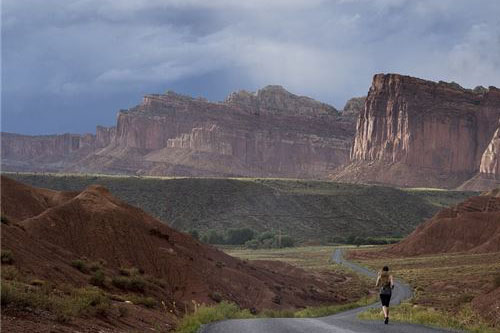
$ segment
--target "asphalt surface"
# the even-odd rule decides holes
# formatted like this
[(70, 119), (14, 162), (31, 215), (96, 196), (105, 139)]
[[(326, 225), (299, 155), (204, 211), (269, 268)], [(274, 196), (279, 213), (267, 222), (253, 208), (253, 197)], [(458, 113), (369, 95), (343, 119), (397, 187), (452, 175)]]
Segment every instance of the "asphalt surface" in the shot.
[[(382, 315), (380, 321), (364, 320), (357, 319), (357, 314), (371, 308), (380, 306), (378, 302), (374, 304), (325, 317), (317, 318), (273, 318), (251, 319), (236, 319), (217, 322), (202, 326), (199, 333), (296, 333), (300, 332), (313, 333), (377, 333), (381, 332), (416, 333), (455, 332), (453, 331), (440, 329), (411, 324), (399, 323), (391, 323), (384, 325)], [(359, 273), (375, 279), (376, 273), (349, 261), (345, 260), (341, 249), (337, 249), (332, 256), (333, 261), (348, 267), (353, 270)], [(391, 300), (391, 306), (399, 304), (402, 301), (412, 297), (412, 291), (408, 284), (401, 281), (396, 281)]]

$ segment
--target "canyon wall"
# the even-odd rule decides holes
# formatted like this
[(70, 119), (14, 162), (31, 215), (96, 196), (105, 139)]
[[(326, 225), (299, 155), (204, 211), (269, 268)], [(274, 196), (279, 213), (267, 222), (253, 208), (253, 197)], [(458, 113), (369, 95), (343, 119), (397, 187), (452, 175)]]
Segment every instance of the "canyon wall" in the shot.
[(461, 184), (479, 171), (482, 156), (496, 128), (500, 114), (500, 90), (494, 87), (487, 89), (480, 87), (473, 90), (465, 89), (454, 83), (434, 82), (396, 74), (376, 74), (366, 100), (364, 110), (358, 117), (356, 135), (351, 153), (351, 163), (334, 174), (332, 178), (336, 180), (355, 182), (383, 183), (401, 186), (416, 186), (453, 188)]
[[(232, 93), (222, 102), (209, 102), (203, 99), (180, 95), (170, 91), (164, 94), (145, 95), (141, 104), (133, 108), (119, 112), (116, 127), (109, 128), (98, 126), (89, 151), (84, 155), (70, 151), (61, 155), (61, 172), (91, 172), (181, 176), (234, 176), (324, 178), (340, 165), (347, 163), (355, 129), (355, 117), (344, 116), (333, 107), (307, 97), (294, 95), (279, 86), (268, 86), (254, 93), (243, 91)], [(22, 155), (22, 159), (27, 162), (33, 159), (32, 155)], [(8, 142), (1, 147), (12, 145)]]

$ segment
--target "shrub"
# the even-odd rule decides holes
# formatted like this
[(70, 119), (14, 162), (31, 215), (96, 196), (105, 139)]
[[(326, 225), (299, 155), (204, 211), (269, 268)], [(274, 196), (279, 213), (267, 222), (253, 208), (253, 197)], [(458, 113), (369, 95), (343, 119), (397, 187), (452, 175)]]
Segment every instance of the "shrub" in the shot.
[(123, 290), (128, 290), (132, 291), (143, 292), (145, 289), (146, 284), (145, 280), (140, 277), (136, 276), (130, 278), (128, 277), (121, 276), (117, 276), (112, 279), (112, 284), (116, 287)]
[(270, 231), (266, 231), (258, 235), (257, 238), (258, 241), (261, 242), (267, 239), (274, 239), (275, 234), (274, 233)]
[(225, 242), (226, 244), (237, 245), (241, 245), (250, 240), (253, 239), (254, 235), (254, 231), (252, 229), (246, 228), (231, 228), (226, 231), (226, 237)]
[(129, 287), (130, 283), (130, 279), (122, 276), (117, 276), (112, 278), (112, 284), (116, 287), (120, 289), (127, 290)]
[(2, 279), (9, 280), (15, 280), (19, 279), (20, 275), (20, 274), (16, 267), (12, 266), (5, 266), (7, 267), (2, 267), (1, 273)]
[(219, 303), (223, 300), (222, 295), (218, 292), (213, 292), (209, 294), (209, 297), (214, 301), (218, 303)]
[(220, 235), (216, 230), (209, 230), (207, 234), (206, 234), (202, 237), (202, 241), (206, 243), (213, 244), (224, 244), (225, 242), (224, 237), (221, 233)]
[(72, 302), (66, 302), (68, 312), (75, 314), (82, 315), (106, 315), (111, 306), (110, 300), (98, 289), (94, 287), (90, 287), (86, 288), (82, 288), (75, 290), (72, 294)]
[(198, 230), (194, 229), (191, 230), (190, 229), (188, 233), (194, 238), (198, 240), (200, 239), (200, 236)]
[(138, 277), (132, 277), (130, 281), (130, 290), (134, 291), (138, 291), (143, 292), (145, 289), (146, 283), (142, 278)]
[(7, 217), (2, 215), (3, 216), (0, 216), (1, 223), (4, 224), (9, 225), (10, 223)]
[(118, 307), (119, 317), (126, 317), (128, 315), (129, 311), (129, 310), (126, 306), (122, 305), (121, 305), (119, 306)]
[(102, 268), (100, 263), (98, 262), (94, 262), (92, 263), (88, 266), (88, 267), (90, 271), (95, 272), (101, 269)]
[(90, 278), (89, 283), (92, 285), (100, 287), (103, 287), (105, 283), (105, 275), (103, 271), (102, 270), (98, 270), (94, 272), (94, 273)]
[(128, 297), (130, 301), (134, 304), (138, 305), (142, 305), (146, 307), (151, 308), (155, 307), (158, 303), (156, 299), (152, 297), (144, 297), (133, 295), (132, 295)]
[(1, 250), (1, 263), (4, 264), (9, 264), (7, 265), (13, 264), (14, 260), (12, 252), (9, 250)]
[(260, 247), (260, 243), (257, 239), (253, 239), (251, 240), (250, 240), (245, 243), (245, 247), (251, 249), (258, 249)]
[(293, 247), (295, 245), (295, 241), (289, 236), (282, 236), (281, 241), (281, 246), (282, 248), (287, 247)]
[(81, 272), (83, 273), (87, 273), (88, 272), (88, 268), (86, 262), (80, 259), (76, 259), (78, 260), (74, 260), (71, 262), (71, 266), (77, 269)]

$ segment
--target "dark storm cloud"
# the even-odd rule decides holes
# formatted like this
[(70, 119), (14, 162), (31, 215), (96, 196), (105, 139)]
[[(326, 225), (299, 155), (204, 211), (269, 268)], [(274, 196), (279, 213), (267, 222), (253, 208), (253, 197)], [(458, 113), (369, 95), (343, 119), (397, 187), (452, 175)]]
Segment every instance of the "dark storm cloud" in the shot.
[(113, 124), (117, 110), (137, 104), (143, 94), (173, 89), (185, 93), (220, 100), (231, 91), (241, 89), (254, 90), (267, 84), (280, 84), (294, 92), (316, 98), (341, 108), (347, 98), (367, 93), (373, 73), (381, 72), (397, 72), (435, 80), (453, 80), (467, 87), (483, 84), (500, 86), (500, 1), (435, 0), (419, 1), (393, 0), (269, 0), (241, 1), (219, 0), (44, 0), (4, 0), (2, 10), (2, 130), (26, 133), (73, 132), (92, 131), (96, 124)]

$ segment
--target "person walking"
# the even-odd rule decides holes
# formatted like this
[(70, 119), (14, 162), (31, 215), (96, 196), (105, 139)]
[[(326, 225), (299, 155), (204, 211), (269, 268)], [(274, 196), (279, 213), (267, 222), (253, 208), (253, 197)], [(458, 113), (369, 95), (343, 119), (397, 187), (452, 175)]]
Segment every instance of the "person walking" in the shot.
[(389, 272), (389, 267), (385, 265), (378, 274), (376, 283), (376, 287), (380, 287), (380, 299), (382, 304), (382, 308), (384, 316), (384, 323), (388, 325), (389, 319), (389, 305), (392, 294), (392, 290), (394, 286), (393, 276)]

